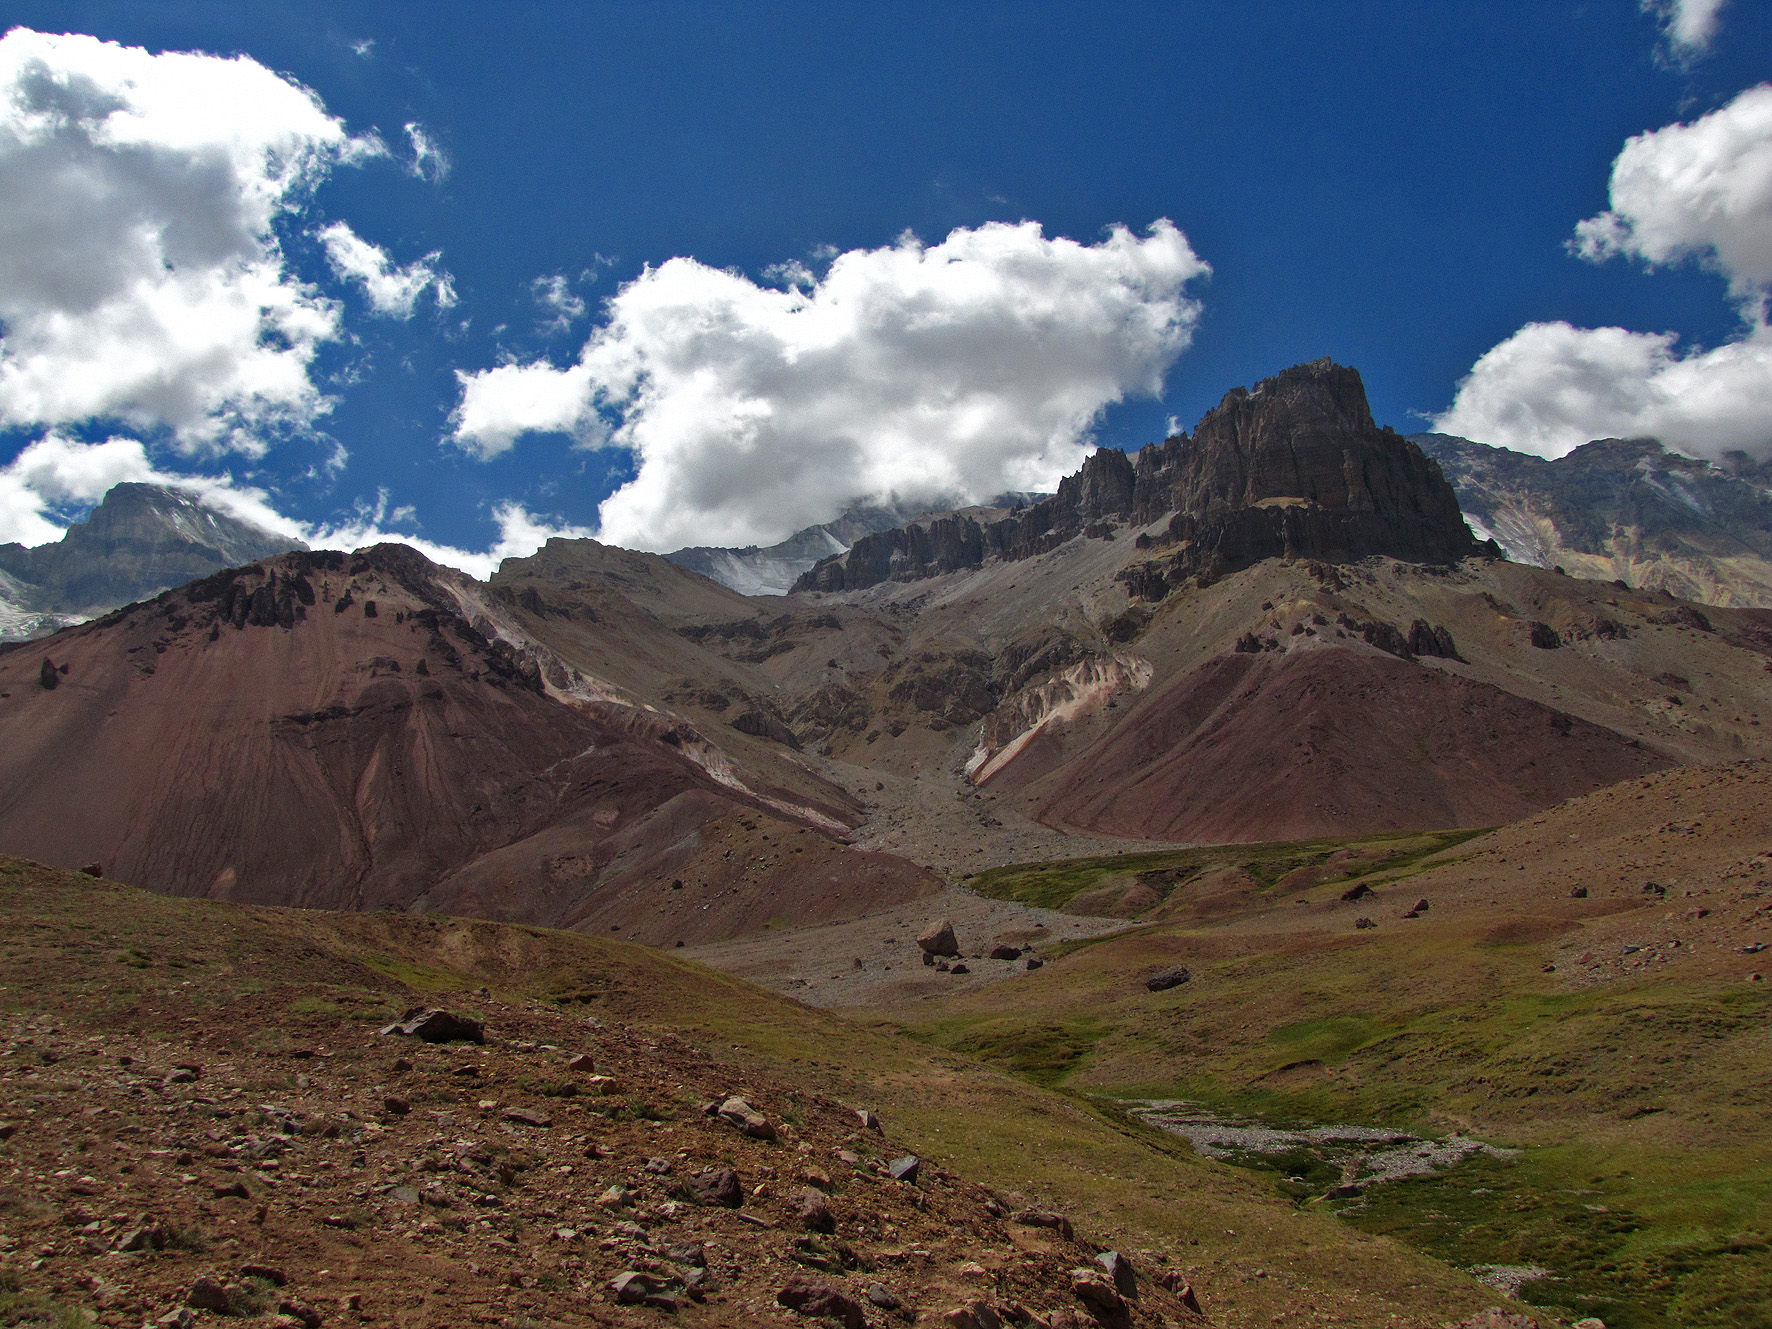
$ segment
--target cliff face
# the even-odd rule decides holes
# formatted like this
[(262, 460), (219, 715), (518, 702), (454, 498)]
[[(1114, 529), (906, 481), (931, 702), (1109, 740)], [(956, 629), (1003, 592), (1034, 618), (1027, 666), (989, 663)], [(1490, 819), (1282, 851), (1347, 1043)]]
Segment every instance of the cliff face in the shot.
[(825, 560), (797, 581), (795, 590), (853, 590), (888, 580), (908, 580), (977, 565), (988, 557), (1030, 558), (1081, 534), (1107, 534), (1102, 523), (1127, 522), (1143, 527), (1170, 517), (1162, 535), (1140, 538), (1172, 551), (1159, 575), (1164, 580), (1209, 569), (1223, 571), (1275, 556), (1345, 561), (1380, 553), (1421, 562), (1448, 562), (1480, 551), (1464, 522), (1456, 498), (1436, 465), (1400, 435), (1373, 422), (1358, 372), (1323, 359), (1285, 371), (1250, 390), (1235, 389), (1188, 434), (1177, 435), (1130, 458), (1116, 451), (1098, 451), (1048, 499), (993, 525), (962, 518), (887, 531), (861, 540), (845, 555)]
[(0, 545), (0, 572), (14, 580), (15, 593), (7, 597), (41, 614), (71, 614), (101, 612), (226, 568), (306, 547), (303, 543), (270, 532), (220, 512), (181, 491), (139, 483), (123, 483), (112, 488), (84, 522), (72, 524), (59, 542), (30, 548), (15, 543)]
[(1772, 465), (1734, 453), (1716, 464), (1671, 453), (1653, 439), (1597, 440), (1553, 461), (1442, 434), (1420, 434), (1411, 438), (1443, 468), (1473, 526), (1497, 541), (1513, 561), (1545, 567), (1560, 566), (1572, 574), (1599, 580), (1615, 579), (1720, 606), (1772, 608)]

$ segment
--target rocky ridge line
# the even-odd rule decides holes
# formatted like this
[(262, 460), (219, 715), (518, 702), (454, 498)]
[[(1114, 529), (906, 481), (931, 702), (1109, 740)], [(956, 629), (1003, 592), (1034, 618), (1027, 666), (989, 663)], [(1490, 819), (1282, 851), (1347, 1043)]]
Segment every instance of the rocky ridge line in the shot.
[(1077, 537), (1112, 538), (1115, 524), (1146, 526), (1170, 517), (1161, 534), (1140, 536), (1140, 547), (1172, 550), (1154, 575), (1155, 560), (1128, 571), (1133, 578), (1185, 577), (1205, 570), (1216, 576), (1269, 557), (1310, 558), (1341, 562), (1379, 554), (1440, 564), (1487, 551), (1471, 534), (1439, 468), (1403, 436), (1374, 424), (1358, 372), (1323, 358), (1230, 393), (1187, 434), (1144, 448), (1133, 459), (1111, 448), (1098, 451), (1047, 500), (990, 525), (959, 515), (863, 537), (845, 554), (823, 560), (795, 583), (793, 590), (834, 592), (926, 577), (980, 565), (989, 558), (1029, 559)]

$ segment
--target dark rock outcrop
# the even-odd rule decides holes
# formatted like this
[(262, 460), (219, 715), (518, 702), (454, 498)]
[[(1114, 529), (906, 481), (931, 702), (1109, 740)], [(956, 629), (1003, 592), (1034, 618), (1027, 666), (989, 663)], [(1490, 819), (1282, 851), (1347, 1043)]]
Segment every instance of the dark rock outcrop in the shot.
[(975, 566), (992, 557), (1030, 558), (1086, 533), (1108, 535), (1114, 522), (1145, 526), (1170, 518), (1161, 534), (1140, 536), (1141, 547), (1170, 551), (1123, 574), (1136, 599), (1159, 600), (1180, 579), (1200, 573), (1214, 575), (1271, 557), (1348, 561), (1376, 554), (1439, 564), (1498, 549), (1479, 544), (1464, 523), (1455, 495), (1434, 463), (1404, 437), (1373, 422), (1358, 372), (1323, 359), (1289, 369), (1248, 389), (1236, 388), (1202, 419), (1193, 435), (1179, 434), (1129, 457), (1112, 449), (1097, 452), (1049, 498), (992, 525), (959, 516), (879, 533), (859, 540), (846, 554), (823, 560), (794, 584), (795, 591), (850, 591), (890, 580), (911, 580)]

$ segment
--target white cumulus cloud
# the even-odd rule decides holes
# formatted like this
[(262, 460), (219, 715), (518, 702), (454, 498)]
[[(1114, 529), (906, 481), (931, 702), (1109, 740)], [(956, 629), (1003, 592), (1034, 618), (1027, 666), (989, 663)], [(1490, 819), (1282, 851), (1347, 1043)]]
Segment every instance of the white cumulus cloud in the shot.
[(1742, 92), (1728, 104), (1688, 124), (1670, 125), (1629, 139), (1612, 166), (1609, 210), (1578, 224), (1572, 246), (1580, 256), (1597, 262), (1618, 254), (1656, 265), (1694, 259), (1724, 274), (1732, 297), (1745, 303), (1762, 301), (1772, 277), (1772, 85), (1761, 85)]
[(1561, 321), (1529, 324), (1479, 358), (1435, 429), (1553, 458), (1596, 438), (1650, 436), (1689, 455), (1713, 458), (1737, 449), (1765, 458), (1772, 450), (1772, 331), (1765, 322), (1767, 292), (1772, 286), (1772, 87), (1761, 85), (1692, 123), (1672, 125), (1629, 139), (1613, 164), (1609, 210), (1578, 224), (1571, 249), (1592, 262), (1623, 255), (1653, 266), (1695, 260), (1723, 275), (1745, 326), (1736, 339), (1710, 349), (1680, 349), (1677, 333), (1580, 328)]
[(1710, 350), (1678, 354), (1675, 333), (1640, 333), (1616, 327), (1587, 329), (1555, 322), (1530, 324), (1483, 355), (1461, 385), (1452, 408), (1433, 422), (1436, 430), (1547, 457), (1558, 457), (1587, 442), (1604, 437), (1652, 437), (1687, 455), (1714, 458), (1734, 449), (1765, 457), (1772, 448), (1772, 333), (1760, 326), (1738, 340)]
[(1161, 219), (1141, 237), (1120, 226), (1093, 246), (1046, 236), (1034, 221), (959, 229), (934, 246), (907, 235), (891, 246), (836, 254), (823, 277), (773, 288), (683, 257), (649, 269), (615, 294), (575, 365), (511, 364), (460, 375), (463, 391), (453, 430), (457, 443), (486, 457), (502, 453), (526, 432), (563, 431), (587, 445), (630, 449), (637, 473), (601, 506), (601, 539), (644, 549), (771, 542), (860, 498), (984, 498), (1009, 489), (1047, 489), (1076, 466), (1102, 408), (1133, 394), (1159, 392), (1165, 371), (1188, 344), (1200, 309), (1185, 287), (1210, 272), (1174, 224)]
[(1717, 32), (1721, 13), (1728, 0), (1641, 0), (1642, 11), (1654, 14), (1661, 19), (1668, 42), (1676, 53), (1688, 56), (1704, 52), (1709, 48)]
[(439, 309), (450, 308), (457, 300), (450, 275), (439, 267), (440, 251), (434, 251), (404, 267), (396, 266), (384, 249), (360, 238), (348, 224), (340, 220), (317, 232), (333, 270), (342, 279), (360, 282), (372, 308), (379, 314), (404, 319), (412, 317), (418, 298), (430, 289)]
[(111, 418), (138, 428), (166, 426), (185, 450), (225, 446), (252, 452), (266, 426), (309, 424), (327, 405), (307, 372), (317, 345), (338, 334), (336, 305), (288, 274), (272, 226), (332, 164), (376, 152), (369, 140), (352, 140), (313, 94), (248, 58), (147, 51), (78, 35), (47, 35), (16, 27), (0, 43), (0, 425), (51, 426)]

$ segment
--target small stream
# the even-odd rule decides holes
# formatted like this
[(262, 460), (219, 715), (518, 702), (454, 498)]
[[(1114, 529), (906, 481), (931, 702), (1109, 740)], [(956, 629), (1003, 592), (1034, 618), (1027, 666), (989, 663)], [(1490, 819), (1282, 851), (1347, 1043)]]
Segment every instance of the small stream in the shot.
[(1322, 1199), (1352, 1199), (1367, 1187), (1407, 1177), (1445, 1172), (1477, 1154), (1508, 1160), (1518, 1154), (1457, 1133), (1439, 1140), (1387, 1128), (1350, 1125), (1329, 1125), (1288, 1129), (1208, 1110), (1201, 1104), (1184, 1100), (1146, 1100), (1126, 1110), (1146, 1122), (1187, 1138), (1203, 1156), (1281, 1173), (1295, 1195), (1322, 1183)]

